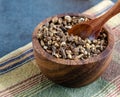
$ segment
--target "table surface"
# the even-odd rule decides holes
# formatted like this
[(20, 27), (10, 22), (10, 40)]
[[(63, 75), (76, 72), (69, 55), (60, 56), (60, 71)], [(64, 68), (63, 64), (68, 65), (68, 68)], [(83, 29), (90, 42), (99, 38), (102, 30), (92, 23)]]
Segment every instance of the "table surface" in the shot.
[[(37, 25), (40, 22), (46, 18), (54, 15), (67, 12), (67, 13), (72, 12), (78, 12), (80, 13), (84, 11), (93, 6), (101, 1), (102, 0), (0, 0), (0, 57), (1, 57), (18, 48), (25, 45), (30, 42), (31, 42), (32, 38), (31, 38), (33, 30)], [(111, 1), (115, 2), (118, 0), (113, 0)]]

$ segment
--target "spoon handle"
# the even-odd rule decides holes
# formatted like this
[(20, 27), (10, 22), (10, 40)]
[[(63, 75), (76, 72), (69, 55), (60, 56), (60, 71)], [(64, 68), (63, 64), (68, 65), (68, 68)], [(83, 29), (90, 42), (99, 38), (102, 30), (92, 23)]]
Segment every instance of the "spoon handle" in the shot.
[(111, 18), (115, 15), (119, 13), (120, 11), (120, 0), (118, 0), (114, 6), (107, 12), (103, 15), (97, 18), (96, 19), (96, 23), (95, 21), (96, 25), (96, 26), (101, 27), (103, 25)]
[(104, 24), (106, 22), (112, 17), (120, 12), (120, 0), (118, 0), (114, 6), (106, 13), (100, 17), (99, 18), (103, 23)]

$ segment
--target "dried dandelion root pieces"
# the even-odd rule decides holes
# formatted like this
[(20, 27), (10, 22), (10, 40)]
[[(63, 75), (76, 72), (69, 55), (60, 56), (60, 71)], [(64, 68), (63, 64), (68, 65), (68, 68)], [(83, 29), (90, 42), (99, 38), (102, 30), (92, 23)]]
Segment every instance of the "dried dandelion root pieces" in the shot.
[(99, 54), (103, 51), (104, 51), (108, 43), (107, 39), (107, 35), (105, 31), (104, 30), (102, 31), (97, 39), (91, 40), (87, 38), (83, 40), (81, 37), (77, 36), (69, 35), (67, 31), (71, 28), (72, 28), (72, 26), (76, 24), (84, 21), (88, 21), (89, 19), (85, 17), (77, 16), (67, 16), (69, 15), (62, 17), (56, 17), (52, 18), (52, 20), (47, 23), (40, 28), (39, 29), (37, 36), (38, 40), (39, 40), (40, 44), (46, 52), (56, 57), (57, 58), (69, 59), (73, 60), (76, 59), (86, 59), (92, 57), (93, 57)]

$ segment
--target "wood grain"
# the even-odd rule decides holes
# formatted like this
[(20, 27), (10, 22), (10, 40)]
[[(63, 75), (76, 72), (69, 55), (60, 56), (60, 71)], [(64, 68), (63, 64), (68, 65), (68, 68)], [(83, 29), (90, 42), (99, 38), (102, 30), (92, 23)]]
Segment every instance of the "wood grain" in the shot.
[[(41, 47), (37, 38), (37, 33), (39, 28), (47, 22), (48, 22), (55, 16), (53, 16), (41, 22), (35, 29), (32, 36), (32, 41), (34, 53), (34, 55), (39, 67), (43, 73), (48, 78), (54, 82), (63, 86), (70, 87), (78, 87), (86, 85), (92, 82), (98, 78), (103, 73), (110, 63), (112, 56), (112, 52), (114, 44), (114, 36), (112, 33), (111, 29), (107, 26), (105, 24), (104, 29), (106, 30), (108, 37), (108, 45), (106, 49), (100, 54), (98, 56), (94, 57), (84, 60), (68, 60), (56, 58), (49, 54)], [(90, 16), (77, 13), (78, 14), (69, 13), (71, 14), (66, 13), (68, 14), (61, 14), (56, 16), (61, 17), (65, 16), (63, 15), (78, 16), (83, 16), (87, 17), (91, 19), (93, 19), (93, 17), (90, 17)]]

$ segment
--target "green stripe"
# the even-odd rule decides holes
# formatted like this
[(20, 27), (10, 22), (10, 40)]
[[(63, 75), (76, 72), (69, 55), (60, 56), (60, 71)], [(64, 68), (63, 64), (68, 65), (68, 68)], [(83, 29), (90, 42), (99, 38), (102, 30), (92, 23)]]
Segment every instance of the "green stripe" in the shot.
[[(92, 83), (86, 86), (78, 88), (69, 88), (63, 87), (59, 85), (55, 84), (48, 88), (47, 88), (41, 92), (37, 92), (34, 96), (33, 94), (32, 97), (91, 97), (91, 96), (102, 89), (105, 84), (106, 86), (107, 82), (104, 80), (99, 78), (99, 79)], [(27, 97), (31, 97), (32, 96), (25, 96)]]
[(117, 87), (113, 84), (110, 84), (109, 86), (105, 88), (100, 92), (93, 96), (91, 97), (104, 97), (111, 92), (113, 92), (116, 88)]
[(115, 91), (116, 88), (117, 90), (117, 85), (114, 83), (120, 83), (120, 76), (118, 76), (118, 77), (106, 85), (103, 89), (98, 92), (96, 92), (98, 93), (91, 97), (105, 97), (106, 95)]

